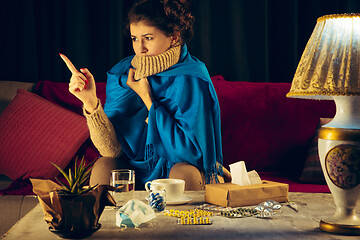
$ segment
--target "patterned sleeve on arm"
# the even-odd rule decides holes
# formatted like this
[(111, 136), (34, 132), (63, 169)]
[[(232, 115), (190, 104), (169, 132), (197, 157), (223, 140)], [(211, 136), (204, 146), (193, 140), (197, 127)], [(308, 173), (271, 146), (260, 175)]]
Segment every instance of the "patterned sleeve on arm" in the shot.
[(98, 99), (98, 105), (94, 112), (90, 114), (83, 108), (83, 113), (86, 118), (90, 134), (90, 137), (94, 145), (98, 150), (100, 154), (104, 157), (117, 157), (121, 155), (122, 151), (122, 147), (117, 139), (115, 131), (113, 126), (106, 115), (100, 102)]

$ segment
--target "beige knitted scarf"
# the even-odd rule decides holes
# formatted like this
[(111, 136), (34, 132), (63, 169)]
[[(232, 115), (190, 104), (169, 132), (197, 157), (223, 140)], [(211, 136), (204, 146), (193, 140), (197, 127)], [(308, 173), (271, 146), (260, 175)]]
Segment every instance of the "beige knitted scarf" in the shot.
[(180, 57), (181, 48), (180, 44), (176, 46), (172, 47), (165, 52), (159, 55), (153, 56), (145, 56), (141, 57), (135, 56), (131, 62), (132, 66), (136, 69), (135, 72), (135, 77), (134, 75), (135, 80), (138, 80), (145, 77), (151, 76), (158, 73), (162, 72), (166, 70), (177, 63), (178, 62)]

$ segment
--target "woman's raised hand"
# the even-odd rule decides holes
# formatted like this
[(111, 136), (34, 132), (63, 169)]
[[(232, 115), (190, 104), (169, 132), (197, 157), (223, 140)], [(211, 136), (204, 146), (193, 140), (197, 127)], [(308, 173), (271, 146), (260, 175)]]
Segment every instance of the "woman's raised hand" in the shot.
[(88, 69), (82, 67), (79, 72), (69, 59), (63, 54), (59, 54), (62, 59), (65, 63), (72, 74), (69, 85), (69, 92), (76, 96), (79, 100), (83, 102), (85, 110), (90, 113), (94, 111), (97, 106), (97, 102), (96, 89), (94, 78)]
[(139, 80), (135, 80), (134, 77), (135, 73), (135, 69), (131, 68), (129, 70), (127, 83), (126, 84), (137, 93), (142, 100), (146, 106), (149, 111), (152, 104), (152, 98), (151, 89), (148, 81), (147, 78), (142, 78)]

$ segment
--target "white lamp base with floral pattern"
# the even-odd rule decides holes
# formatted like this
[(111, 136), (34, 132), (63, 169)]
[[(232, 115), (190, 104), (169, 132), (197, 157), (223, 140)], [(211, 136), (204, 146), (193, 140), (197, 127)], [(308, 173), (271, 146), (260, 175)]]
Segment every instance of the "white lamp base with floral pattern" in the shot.
[(334, 118), (330, 123), (325, 125), (320, 130), (318, 144), (320, 161), (325, 178), (333, 197), (336, 208), (334, 215), (320, 221), (320, 229), (327, 232), (346, 235), (360, 235), (360, 218), (356, 215), (355, 209), (360, 193), (360, 110), (357, 103), (360, 103), (359, 97), (334, 97), (337, 111)]

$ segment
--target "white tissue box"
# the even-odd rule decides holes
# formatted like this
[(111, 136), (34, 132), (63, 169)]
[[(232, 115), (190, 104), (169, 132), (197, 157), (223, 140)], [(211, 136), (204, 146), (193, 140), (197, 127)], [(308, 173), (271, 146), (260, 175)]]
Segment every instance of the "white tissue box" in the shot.
[(261, 184), (255, 184), (243, 186), (230, 183), (212, 184), (207, 184), (205, 187), (205, 201), (208, 203), (217, 205), (225, 207), (236, 207), (256, 205), (265, 201), (269, 200), (273, 200), (279, 202), (288, 202), (288, 193), (289, 185), (287, 184), (270, 181), (263, 180)]

